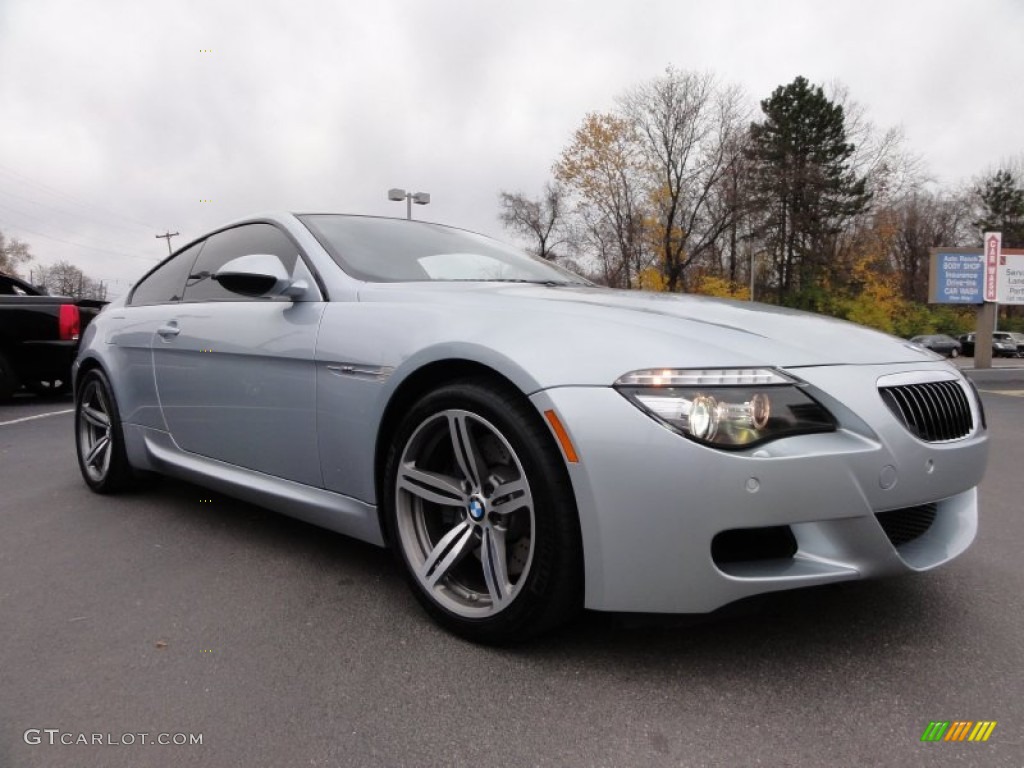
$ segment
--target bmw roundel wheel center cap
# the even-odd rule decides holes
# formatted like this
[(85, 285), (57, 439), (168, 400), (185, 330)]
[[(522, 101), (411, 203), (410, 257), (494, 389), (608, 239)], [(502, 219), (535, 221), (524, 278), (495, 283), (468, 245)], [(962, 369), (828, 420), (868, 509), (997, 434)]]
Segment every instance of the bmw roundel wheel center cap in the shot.
[(484, 501), (478, 495), (471, 496), (467, 504), (467, 509), (470, 519), (476, 522), (482, 522), (486, 514), (486, 506)]

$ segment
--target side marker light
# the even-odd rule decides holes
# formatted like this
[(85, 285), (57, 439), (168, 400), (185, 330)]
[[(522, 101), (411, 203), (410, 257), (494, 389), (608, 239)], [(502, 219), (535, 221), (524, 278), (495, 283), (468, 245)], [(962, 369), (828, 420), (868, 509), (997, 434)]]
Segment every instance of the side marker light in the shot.
[(562, 449), (567, 461), (571, 463), (579, 463), (579, 458), (566, 430), (557, 415), (553, 410), (546, 410), (544, 414), (550, 425)]

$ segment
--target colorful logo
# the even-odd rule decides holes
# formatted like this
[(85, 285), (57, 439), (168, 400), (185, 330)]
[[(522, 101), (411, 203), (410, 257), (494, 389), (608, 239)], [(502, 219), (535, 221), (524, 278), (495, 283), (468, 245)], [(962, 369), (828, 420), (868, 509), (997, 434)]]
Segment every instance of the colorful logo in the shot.
[(997, 721), (930, 721), (920, 739), (925, 742), (950, 741), (962, 741), (983, 742), (988, 740), (997, 724)]

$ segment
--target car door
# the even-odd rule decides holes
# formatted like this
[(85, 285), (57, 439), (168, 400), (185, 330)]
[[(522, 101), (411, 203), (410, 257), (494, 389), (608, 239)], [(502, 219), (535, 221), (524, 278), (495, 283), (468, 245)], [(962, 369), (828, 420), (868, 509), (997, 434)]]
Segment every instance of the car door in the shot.
[(108, 328), (106, 340), (112, 365), (108, 368), (118, 399), (124, 423), (164, 430), (166, 426), (160, 411), (153, 372), (153, 340), (157, 329), (177, 312), (177, 303), (181, 300), (186, 280), (201, 248), (201, 244), (194, 244), (174, 254), (148, 273), (134, 286), (124, 306), (107, 308)]
[[(185, 451), (309, 485), (322, 486), (316, 439), (314, 348), (324, 304), (295, 243), (283, 231), (268, 223), (252, 223), (221, 231), (206, 240), (189, 275), (181, 302), (157, 330), (152, 342), (156, 385), (162, 414), (173, 440)], [(209, 277), (226, 262), (245, 254), (276, 254), (294, 276), (307, 278), (311, 293), (303, 300), (251, 298), (231, 293)]]

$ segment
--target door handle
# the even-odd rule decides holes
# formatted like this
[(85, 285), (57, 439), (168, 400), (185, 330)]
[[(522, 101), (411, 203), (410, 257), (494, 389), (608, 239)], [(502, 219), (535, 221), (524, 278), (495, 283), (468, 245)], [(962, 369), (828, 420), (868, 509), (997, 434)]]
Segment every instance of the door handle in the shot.
[(157, 329), (157, 334), (163, 338), (168, 339), (176, 336), (180, 333), (180, 329), (177, 324), (172, 322)]

